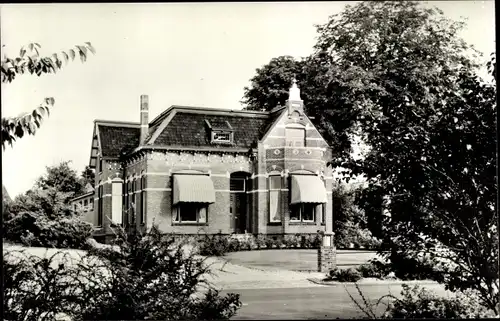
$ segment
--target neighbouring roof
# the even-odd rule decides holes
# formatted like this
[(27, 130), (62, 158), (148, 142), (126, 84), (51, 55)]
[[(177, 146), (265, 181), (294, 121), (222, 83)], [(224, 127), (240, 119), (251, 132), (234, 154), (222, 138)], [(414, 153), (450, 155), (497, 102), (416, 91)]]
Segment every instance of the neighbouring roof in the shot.
[(121, 124), (117, 123), (115, 124), (99, 123), (98, 126), (102, 155), (104, 157), (109, 157), (116, 158), (131, 151), (139, 145), (139, 141), (140, 129), (138, 124), (134, 127), (129, 124)]
[(2, 196), (3, 202), (11, 202), (12, 200), (6, 189), (4, 185), (2, 183)]

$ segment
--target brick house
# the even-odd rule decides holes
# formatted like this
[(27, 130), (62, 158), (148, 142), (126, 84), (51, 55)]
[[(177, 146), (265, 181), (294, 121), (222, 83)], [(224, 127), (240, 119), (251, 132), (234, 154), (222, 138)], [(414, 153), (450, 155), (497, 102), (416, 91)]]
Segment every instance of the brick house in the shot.
[(305, 114), (299, 88), (293, 83), (286, 106), (279, 106), (268, 112), (172, 106), (149, 123), (148, 95), (140, 96), (140, 123), (95, 120), (90, 161), (96, 173), (94, 210), (89, 220), (95, 225), (95, 238), (105, 238), (113, 234), (110, 228), (113, 224), (124, 226), (128, 229), (143, 229), (157, 224), (162, 231), (180, 234), (215, 233), (227, 234), (242, 233), (282, 235), (287, 234), (309, 234), (332, 230), (332, 201), (331, 197), (332, 167), (326, 166), (331, 154), (331, 149)]

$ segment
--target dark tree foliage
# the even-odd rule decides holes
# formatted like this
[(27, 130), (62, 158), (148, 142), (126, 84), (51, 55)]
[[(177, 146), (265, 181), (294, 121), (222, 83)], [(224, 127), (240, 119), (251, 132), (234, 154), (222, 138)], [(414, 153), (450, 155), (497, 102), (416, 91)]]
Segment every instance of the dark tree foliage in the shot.
[[(364, 200), (372, 198), (366, 205), (375, 225), (382, 220), (378, 218), (384, 207), (390, 215), (382, 231), (375, 232), (385, 236), (385, 243), (392, 252), (390, 258), (394, 269), (403, 273), (409, 263), (431, 272), (431, 276), (454, 290), (472, 289), (478, 292), (483, 304), (496, 311), (498, 302), (498, 228), (495, 208), (496, 192), (496, 85), (477, 77), (481, 65), (478, 53), (458, 36), (466, 23), (447, 19), (438, 8), (427, 8), (415, 1), (368, 1), (346, 6), (342, 12), (333, 16), (324, 24), (317, 26), (318, 38), (312, 55), (301, 60), (302, 73), (296, 76), (303, 94), (308, 114), (315, 117), (314, 121), (335, 151), (331, 164), (349, 169), (352, 175), (365, 174), (370, 187)], [(265, 88), (269, 86), (275, 91), (286, 91), (290, 84), (282, 84), (286, 75), (296, 71), (291, 67), (285, 72), (271, 64), (258, 70), (256, 76), (251, 79), (252, 89), (245, 91), (244, 102), (251, 102), (248, 107), (254, 109), (272, 107), (265, 104), (269, 95)], [(371, 149), (365, 158), (354, 160), (349, 157), (348, 133), (358, 131)], [(496, 63), (494, 56), (486, 66), (496, 80)], [(386, 199), (379, 210), (373, 206), (379, 206), (381, 197)], [(430, 264), (424, 268), (423, 260)]]

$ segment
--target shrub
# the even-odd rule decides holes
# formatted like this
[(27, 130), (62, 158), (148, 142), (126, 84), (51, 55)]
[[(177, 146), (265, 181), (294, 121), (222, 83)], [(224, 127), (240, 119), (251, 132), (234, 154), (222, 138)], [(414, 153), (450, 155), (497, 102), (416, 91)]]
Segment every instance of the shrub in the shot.
[(223, 256), (228, 252), (231, 247), (236, 248), (240, 244), (231, 243), (229, 239), (225, 236), (221, 234), (209, 235), (211, 234), (205, 234), (198, 242), (198, 249), (200, 255), (209, 256)]
[(274, 239), (270, 237), (266, 237), (264, 240), (266, 247), (266, 248), (271, 249), (272, 249), (276, 244)]
[(396, 253), (390, 254), (391, 269), (395, 274), (396, 277), (402, 280), (434, 280), (440, 282), (444, 281), (442, 274), (436, 272), (436, 264), (431, 259), (427, 257), (419, 258), (414, 258), (407, 255)]
[[(100, 259), (109, 272), (107, 277), (102, 274), (98, 277), (110, 280), (105, 282), (106, 287), (85, 309), (82, 314), (83, 319), (163, 319), (230, 319), (241, 305), (238, 294), (229, 294), (224, 297), (220, 296), (218, 291), (208, 286), (208, 293), (202, 294), (203, 287), (208, 285), (202, 278), (211, 272), (202, 259), (195, 257), (194, 253), (186, 254), (182, 242), (176, 245), (173, 239), (168, 236), (163, 236), (154, 226), (146, 235), (129, 238), (122, 232), (114, 244), (119, 245), (119, 251), (108, 249), (93, 249), (89, 253)], [(225, 236), (217, 235), (213, 238), (216, 245), (227, 244), (228, 240)]]
[(285, 235), (283, 239), (283, 244), (284, 244), (286, 248), (296, 248), (300, 247), (300, 237), (297, 233), (296, 235)]
[(239, 251), (243, 249), (242, 243), (237, 239), (228, 239), (228, 244), (226, 252), (235, 252)]
[(352, 268), (346, 269), (340, 269), (336, 268), (329, 271), (328, 279), (335, 280), (341, 282), (356, 282), (363, 278), (360, 272)]
[(416, 285), (412, 287), (405, 284), (401, 293), (403, 298), (394, 300), (390, 306), (384, 317), (389, 318), (444, 318), (448, 319), (463, 318), (481, 318), (494, 317), (494, 313), (481, 305), (477, 295), (471, 292), (463, 293), (459, 293), (447, 298), (439, 297), (434, 293)]
[(88, 253), (73, 262), (58, 258), (54, 255), (48, 258), (25, 255), (3, 255), (4, 288), (3, 310), (7, 320), (28, 320), (55, 319), (57, 315), (64, 314), (74, 320), (161, 319), (177, 320), (184, 319), (229, 319), (235, 314), (241, 303), (237, 294), (222, 295), (203, 279), (210, 271), (204, 260), (192, 253), (186, 253), (183, 243), (178, 244), (169, 236), (165, 237), (155, 228), (145, 234), (127, 237), (123, 231), (119, 233), (112, 247), (89, 248)]
[(245, 250), (249, 251), (253, 249), (253, 242), (252, 238), (248, 238), (250, 239), (240, 240), (239, 239), (240, 245), (241, 250)]
[(321, 243), (321, 239), (320, 235), (316, 234), (308, 235), (307, 235), (303, 238), (302, 245), (303, 248), (317, 248), (319, 247)]
[(77, 217), (59, 217), (54, 219), (50, 219), (46, 216), (42, 214), (30, 212), (22, 212), (4, 223), (5, 230), (4, 237), (8, 240), (30, 246), (80, 249), (85, 248), (86, 241), (92, 234), (92, 224), (83, 221)]
[(376, 278), (381, 279), (385, 278), (388, 274), (389, 273), (387, 267), (385, 266), (380, 262), (376, 261), (372, 261), (372, 262), (358, 266), (356, 270), (365, 278)]
[(71, 268), (68, 257), (59, 251), (46, 259), (20, 251), (4, 250), (3, 262), (4, 290), (4, 298), (3, 302), (4, 320), (40, 320), (43, 315), (47, 319), (54, 319), (58, 315), (65, 314), (73, 317), (84, 303), (77, 283), (71, 281), (78, 275), (76, 270)]
[(266, 246), (266, 236), (261, 234), (259, 234), (255, 239), (255, 244), (257, 249), (260, 249)]

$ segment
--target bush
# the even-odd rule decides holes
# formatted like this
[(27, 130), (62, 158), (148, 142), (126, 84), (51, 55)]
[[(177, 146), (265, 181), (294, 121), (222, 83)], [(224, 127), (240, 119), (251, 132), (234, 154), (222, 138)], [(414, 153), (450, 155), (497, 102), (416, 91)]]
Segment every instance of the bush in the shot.
[(321, 239), (320, 235), (316, 234), (309, 234), (311, 235), (306, 235), (304, 239), (303, 238), (302, 247), (305, 248), (319, 248), (319, 247), (321, 243)]
[(371, 263), (359, 265), (356, 270), (361, 274), (363, 278), (375, 278), (382, 279), (386, 277), (389, 273), (388, 267), (383, 264), (383, 263), (376, 261), (372, 261), (370, 262)]
[(362, 276), (360, 272), (352, 268), (346, 269), (340, 269), (336, 268), (329, 271), (328, 279), (333, 280), (335, 280), (341, 282), (356, 282), (362, 279)]
[(228, 252), (234, 252), (241, 251), (243, 248), (242, 243), (237, 239), (228, 239), (228, 245), (226, 250), (226, 254)]
[(276, 244), (275, 240), (274, 239), (270, 237), (266, 237), (264, 240), (265, 244), (267, 249), (272, 249)]
[(4, 255), (3, 262), (4, 284), (4, 314), (7, 320), (26, 320), (55, 319), (57, 315), (64, 314), (74, 320), (161, 319), (178, 320), (183, 319), (228, 319), (234, 316), (241, 303), (237, 294), (222, 296), (203, 279), (210, 271), (204, 260), (191, 253), (186, 253), (183, 243), (177, 244), (172, 237), (162, 235), (154, 228), (146, 234), (128, 237), (121, 230), (112, 247), (93, 248), (89, 247), (88, 253), (74, 262), (59, 259), (54, 255), (48, 258), (42, 258), (26, 255)]
[(77, 217), (59, 217), (54, 219), (50, 219), (46, 216), (42, 214), (30, 212), (22, 212), (14, 216), (9, 220), (4, 222), (5, 231), (3, 237), (10, 241), (23, 244), (27, 246), (45, 247), (85, 249), (86, 241), (91, 236), (93, 228), (91, 224), (83, 221)]
[(260, 249), (266, 246), (266, 236), (261, 234), (259, 234), (255, 239), (255, 244), (257, 249)]
[(436, 273), (436, 264), (429, 258), (413, 258), (408, 255), (401, 253), (392, 253), (390, 256), (390, 263), (391, 269), (395, 274), (396, 277), (402, 280), (434, 280), (440, 282), (444, 281), (442, 273)]
[(296, 235), (285, 235), (283, 239), (283, 244), (284, 244), (286, 248), (296, 248), (300, 247), (300, 237), (297, 233)]
[(238, 240), (229, 240), (228, 237), (221, 234), (209, 235), (211, 234), (205, 234), (198, 242), (198, 249), (200, 255), (209, 256), (222, 256), (231, 250), (235, 251), (239, 250), (239, 244)]
[(447, 298), (439, 297), (434, 293), (416, 285), (412, 287), (405, 284), (401, 293), (403, 298), (394, 300), (390, 306), (384, 317), (389, 318), (444, 318), (448, 319), (463, 318), (480, 318), (495, 317), (494, 313), (481, 305), (477, 296), (473, 292), (463, 293), (458, 293), (451, 297)]
[(42, 258), (29, 254), (24, 251), (4, 251), (3, 261), (4, 291), (4, 298), (3, 302), (4, 320), (40, 320), (43, 315), (47, 319), (54, 319), (59, 315), (75, 316), (84, 303), (78, 284), (74, 281), (78, 271), (73, 269), (69, 263), (69, 257), (59, 252), (47, 258)]

